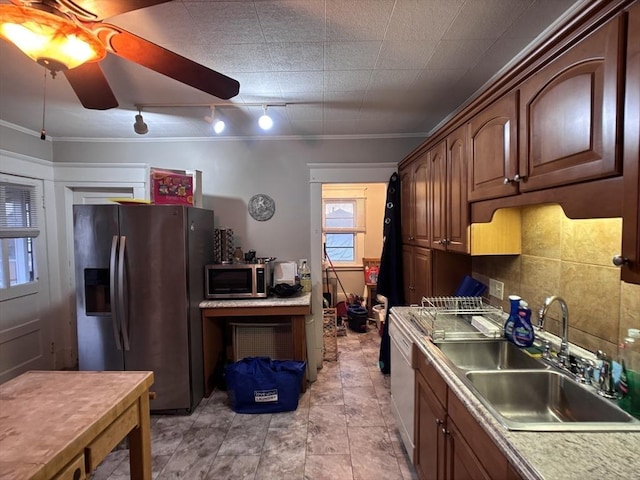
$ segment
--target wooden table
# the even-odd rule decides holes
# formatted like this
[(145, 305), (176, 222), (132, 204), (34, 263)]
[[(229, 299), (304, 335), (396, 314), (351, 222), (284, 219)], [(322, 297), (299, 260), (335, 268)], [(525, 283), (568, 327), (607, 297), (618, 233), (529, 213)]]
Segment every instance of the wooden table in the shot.
[(149, 388), (153, 382), (153, 372), (110, 372), (30, 371), (0, 385), (0, 476), (3, 480), (14, 479), (70, 479), (77, 480), (86, 478), (121, 440), (129, 436), (131, 478), (149, 480), (151, 476), (150, 422), (149, 411)]
[[(224, 320), (231, 320), (237, 322), (257, 320), (271, 322), (287, 321), (291, 324), (293, 360), (300, 361), (307, 361), (305, 321), (307, 315), (311, 315), (311, 292), (294, 297), (284, 298), (271, 297), (264, 299), (229, 300), (206, 300), (200, 303), (202, 315), (203, 335), (205, 396), (209, 397), (215, 387), (215, 380), (214, 373), (221, 353), (225, 354), (223, 338), (226, 326)], [(306, 391), (307, 376), (305, 371), (302, 382), (302, 392)]]

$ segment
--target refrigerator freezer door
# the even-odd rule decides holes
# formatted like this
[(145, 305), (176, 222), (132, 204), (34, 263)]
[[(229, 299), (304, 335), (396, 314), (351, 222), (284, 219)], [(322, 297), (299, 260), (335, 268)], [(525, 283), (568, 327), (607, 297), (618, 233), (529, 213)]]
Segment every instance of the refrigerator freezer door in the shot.
[(95, 206), (89, 205), (75, 205), (74, 210), (74, 236), (75, 258), (77, 326), (79, 370), (122, 370), (124, 366), (123, 353), (121, 349), (118, 324), (113, 316), (115, 307), (112, 303), (111, 270), (110, 264), (113, 240), (118, 234), (118, 207), (106, 205)]
[(186, 224), (186, 209), (179, 206), (127, 206), (120, 209), (120, 234), (127, 239), (124, 255), (125, 273), (125, 284), (127, 312), (123, 320), (123, 330), (128, 332), (129, 350), (125, 350), (125, 370), (154, 370), (155, 381), (153, 388), (157, 395), (150, 405), (152, 410), (178, 410), (191, 409), (187, 287)]

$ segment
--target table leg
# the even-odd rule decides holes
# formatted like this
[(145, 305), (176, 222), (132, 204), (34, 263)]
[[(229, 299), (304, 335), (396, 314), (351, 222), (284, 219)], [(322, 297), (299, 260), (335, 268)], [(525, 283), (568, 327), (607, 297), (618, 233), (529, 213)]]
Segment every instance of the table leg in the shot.
[[(306, 333), (305, 316), (290, 316), (291, 323), (293, 346), (294, 360), (299, 361), (307, 361), (306, 338)], [(305, 370), (302, 381), (301, 392), (304, 393), (307, 387), (307, 375)]]
[(138, 411), (139, 417), (138, 426), (131, 431), (128, 436), (129, 440), (130, 454), (130, 465), (131, 479), (136, 480), (151, 480), (152, 476), (151, 457), (150, 418), (149, 392), (145, 391), (138, 400)]

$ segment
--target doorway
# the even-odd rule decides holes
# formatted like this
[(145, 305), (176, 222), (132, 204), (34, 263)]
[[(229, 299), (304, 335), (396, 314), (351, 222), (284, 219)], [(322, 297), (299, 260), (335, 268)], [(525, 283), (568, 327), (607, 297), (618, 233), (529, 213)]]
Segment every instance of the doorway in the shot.
[[(312, 274), (312, 284), (316, 286), (322, 285), (323, 242), (322, 227), (322, 185), (329, 184), (381, 183), (387, 184), (392, 174), (397, 172), (397, 163), (357, 164), (337, 164), (309, 164), (310, 176), (310, 255)], [(309, 364), (309, 380), (315, 381), (317, 374), (317, 369), (322, 367), (323, 331), (322, 311), (323, 301), (322, 289), (317, 287), (312, 289), (312, 305), (313, 317), (307, 321), (307, 348)]]

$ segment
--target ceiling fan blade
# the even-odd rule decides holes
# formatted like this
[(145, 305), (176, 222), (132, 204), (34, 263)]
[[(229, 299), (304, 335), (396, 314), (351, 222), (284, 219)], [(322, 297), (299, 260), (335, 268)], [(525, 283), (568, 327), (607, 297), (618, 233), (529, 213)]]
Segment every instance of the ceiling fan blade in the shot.
[[(99, 27), (98, 33), (109, 49), (118, 56), (129, 60), (202, 91), (222, 99), (229, 99), (239, 94), (239, 85), (238, 81), (179, 55), (162, 47), (112, 25), (101, 23)], [(103, 36), (103, 27), (107, 27), (111, 31)]]
[(102, 110), (118, 107), (118, 102), (105, 77), (98, 63), (86, 63), (73, 69), (63, 71), (72, 88), (85, 108), (89, 109)]
[[(65, 0), (64, 3), (71, 6), (77, 6), (72, 10), (78, 13), (78, 16), (83, 19), (95, 21), (132, 11), (167, 2), (171, 0)], [(79, 12), (84, 11), (84, 14)]]

